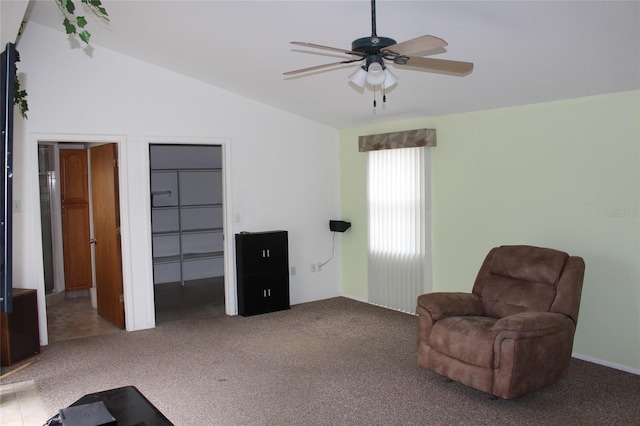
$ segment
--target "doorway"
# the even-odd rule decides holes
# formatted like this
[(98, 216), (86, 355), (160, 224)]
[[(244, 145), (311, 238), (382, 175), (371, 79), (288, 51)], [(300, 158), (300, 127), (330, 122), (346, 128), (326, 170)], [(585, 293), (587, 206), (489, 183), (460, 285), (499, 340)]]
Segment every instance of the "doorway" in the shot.
[(156, 324), (190, 318), (201, 318), (225, 315), (224, 243), (222, 145), (150, 144), (149, 149), (153, 272)]
[(55, 158), (56, 148), (53, 144), (39, 144), (38, 149), (38, 166), (39, 180), (40, 202), (40, 215), (42, 227), (43, 263), (44, 271), (45, 293), (48, 295), (55, 293), (53, 237), (54, 233), (52, 226), (55, 203), (56, 177)]
[[(102, 211), (107, 211), (118, 216), (119, 208), (117, 185), (117, 144), (68, 143), (60, 142), (43, 142), (38, 144), (38, 162), (39, 166), (43, 252), (47, 314), (47, 325), (49, 341), (63, 340), (113, 332), (124, 328), (124, 307), (122, 295), (122, 271), (109, 263), (106, 269), (115, 271), (116, 278), (110, 276), (105, 279), (104, 273), (96, 274), (96, 269), (105, 268), (105, 261), (100, 259), (100, 252), (109, 251), (115, 259), (115, 266), (120, 266), (122, 261), (119, 249), (119, 236), (98, 237), (99, 229), (105, 222)], [(86, 221), (67, 220), (66, 211), (77, 212), (78, 199), (75, 195), (83, 191), (75, 191), (73, 198), (64, 192), (71, 188), (86, 188), (87, 196)], [(84, 280), (87, 284), (67, 283), (66, 277), (75, 275), (66, 269), (72, 268), (80, 254), (86, 256), (89, 272)], [(102, 303), (100, 298), (111, 297), (114, 285), (118, 290), (115, 302)], [(63, 156), (62, 166), (60, 152), (74, 152), (79, 155)], [(108, 187), (111, 195), (104, 195), (102, 189), (96, 190), (96, 182), (99, 188)], [(86, 176), (70, 171), (83, 168), (87, 171)], [(112, 168), (106, 173), (99, 168), (106, 163)], [(96, 250), (95, 241), (101, 241), (101, 250)], [(65, 158), (71, 158), (71, 167), (65, 165)], [(109, 241), (116, 241), (118, 250), (112, 250), (113, 243)], [(116, 315), (108, 309), (115, 304)], [(70, 236), (84, 235), (86, 238), (70, 238)], [(78, 159), (82, 167), (72, 163)], [(76, 227), (70, 231), (69, 224)], [(97, 219), (94, 211), (100, 212)], [(102, 152), (108, 152), (104, 159)], [(80, 227), (76, 226), (79, 222), (84, 224)]]

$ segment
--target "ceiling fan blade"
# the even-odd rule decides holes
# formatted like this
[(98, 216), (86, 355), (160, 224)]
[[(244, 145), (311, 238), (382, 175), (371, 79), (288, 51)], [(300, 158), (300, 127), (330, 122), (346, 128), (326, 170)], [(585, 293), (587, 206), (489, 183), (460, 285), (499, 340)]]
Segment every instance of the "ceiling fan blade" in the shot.
[(339, 52), (342, 53), (351, 55), (366, 56), (362, 53), (353, 51), (346, 49), (342, 49), (325, 46), (312, 43), (304, 42), (298, 42), (294, 41), (290, 43), (292, 44), (305, 47), (320, 49)]
[(284, 71), (283, 75), (293, 75), (307, 72), (321, 69), (339, 65), (346, 64), (363, 60), (365, 58), (359, 58), (357, 59), (342, 61), (331, 63), (320, 65), (310, 67), (291, 71), (285, 72)]
[(390, 50), (401, 55), (410, 55), (446, 47), (448, 43), (442, 39), (431, 35), (426, 35), (389, 46), (384, 50)]
[(409, 56), (406, 63), (396, 63), (396, 65), (402, 65), (416, 67), (431, 70), (457, 74), (467, 74), (473, 70), (474, 64), (469, 62), (455, 61), (438, 59), (417, 57), (413, 57)]

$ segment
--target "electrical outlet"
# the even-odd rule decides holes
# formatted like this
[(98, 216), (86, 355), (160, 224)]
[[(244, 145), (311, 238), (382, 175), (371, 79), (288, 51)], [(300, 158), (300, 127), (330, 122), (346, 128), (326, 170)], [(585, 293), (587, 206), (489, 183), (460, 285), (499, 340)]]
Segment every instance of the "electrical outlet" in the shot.
[(291, 276), (295, 276), (296, 274), (296, 269), (295, 267), (291, 267), (290, 270)]
[(317, 264), (313, 263), (311, 265), (311, 271), (312, 273), (317, 272)]

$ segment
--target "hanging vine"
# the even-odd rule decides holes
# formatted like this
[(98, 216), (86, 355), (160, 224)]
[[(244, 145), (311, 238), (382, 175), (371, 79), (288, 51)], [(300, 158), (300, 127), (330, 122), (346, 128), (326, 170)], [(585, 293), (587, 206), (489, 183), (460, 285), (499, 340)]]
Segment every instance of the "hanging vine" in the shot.
[[(26, 91), (21, 89), (17, 71), (17, 65), (14, 64), (15, 68), (14, 87), (14, 92), (13, 94), (14, 102), (19, 108), (20, 113), (23, 118), (27, 119), (28, 104), (26, 99), (27, 93)], [(16, 63), (20, 61), (20, 56), (18, 51), (16, 49)]]
[[(85, 28), (87, 21), (84, 16), (75, 16), (76, 6), (72, 0), (56, 0), (56, 3), (64, 16), (63, 23), (67, 34), (77, 34), (80, 39), (88, 45), (91, 35)], [(100, 0), (81, 0), (96, 17), (107, 21), (109, 20), (107, 12)]]
[[(85, 44), (89, 44), (91, 33), (85, 29), (87, 22), (85, 16), (76, 15), (76, 6), (72, 0), (55, 0), (57, 5), (63, 16), (63, 25), (67, 35), (76, 34)], [(27, 120), (28, 103), (26, 98), (27, 92), (21, 89), (16, 66), (14, 86), (14, 104), (18, 106), (21, 116)], [(108, 15), (100, 0), (79, 0), (99, 19), (109, 21)], [(25, 22), (23, 21), (20, 28), (18, 36), (21, 34)], [(16, 51), (16, 62), (19, 62), (19, 52)]]

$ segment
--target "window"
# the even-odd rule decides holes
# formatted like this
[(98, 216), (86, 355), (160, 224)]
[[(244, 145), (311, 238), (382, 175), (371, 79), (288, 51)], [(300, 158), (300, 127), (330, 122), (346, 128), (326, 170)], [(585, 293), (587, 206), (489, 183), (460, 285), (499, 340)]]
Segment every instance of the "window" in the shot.
[(430, 220), (428, 220), (429, 188), (427, 177), (428, 163), (427, 149), (423, 147), (388, 149), (367, 152), (368, 220), (368, 281), (369, 301), (375, 304), (414, 314), (417, 296), (427, 291), (427, 275), (431, 260), (427, 258), (430, 229)]

